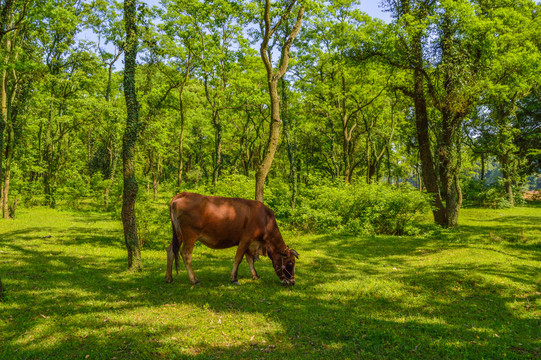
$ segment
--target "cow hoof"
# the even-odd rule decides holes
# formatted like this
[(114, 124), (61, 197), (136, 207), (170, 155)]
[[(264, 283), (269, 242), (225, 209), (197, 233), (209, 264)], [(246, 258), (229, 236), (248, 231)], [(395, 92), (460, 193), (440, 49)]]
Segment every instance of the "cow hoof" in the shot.
[(252, 275), (253, 280), (258, 280), (261, 278), (257, 275), (253, 276)]
[(238, 281), (236, 279), (235, 281), (231, 281), (231, 284), (234, 285), (240, 285)]
[(192, 285), (200, 285), (201, 284), (199, 280), (196, 280), (194, 283), (192, 280), (191, 284), (192, 282)]
[(171, 277), (172, 278), (166, 277), (166, 282), (168, 283), (172, 283), (173, 282), (173, 278)]

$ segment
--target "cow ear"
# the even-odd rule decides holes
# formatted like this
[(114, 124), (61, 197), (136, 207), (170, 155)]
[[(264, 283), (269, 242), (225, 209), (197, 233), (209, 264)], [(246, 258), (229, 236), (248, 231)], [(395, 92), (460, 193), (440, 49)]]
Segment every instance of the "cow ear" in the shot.
[(298, 259), (299, 258), (299, 254), (294, 250), (292, 249), (291, 248), (290, 253), (293, 255)]

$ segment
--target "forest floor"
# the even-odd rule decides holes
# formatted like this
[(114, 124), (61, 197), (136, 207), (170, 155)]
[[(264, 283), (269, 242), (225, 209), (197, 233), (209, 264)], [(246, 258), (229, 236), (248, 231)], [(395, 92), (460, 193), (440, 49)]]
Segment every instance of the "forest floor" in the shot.
[(247, 262), (242, 262), (239, 272), (240, 287), (228, 284), (235, 249), (216, 251), (197, 245), (192, 264), (202, 284), (191, 286), (183, 266), (172, 284), (165, 283), (165, 248), (171, 239), (157, 239), (143, 250), (144, 270), (138, 273), (126, 271), (127, 260), (120, 221), (113, 221), (110, 214), (86, 211), (63, 211), (41, 208), (20, 209), (16, 220), (0, 220), (0, 276), (7, 290), (6, 300), (0, 304), (0, 359), (180, 359), (185, 358), (248, 359), (374, 359), (541, 358), (541, 206), (530, 206), (504, 210), (462, 209), (459, 230), (439, 230), (429, 225), (421, 236), (354, 236), (285, 234), (286, 242), (300, 253), (296, 271), (296, 286), (282, 286), (273, 271), (269, 258), (256, 263), (261, 280), (251, 280)]

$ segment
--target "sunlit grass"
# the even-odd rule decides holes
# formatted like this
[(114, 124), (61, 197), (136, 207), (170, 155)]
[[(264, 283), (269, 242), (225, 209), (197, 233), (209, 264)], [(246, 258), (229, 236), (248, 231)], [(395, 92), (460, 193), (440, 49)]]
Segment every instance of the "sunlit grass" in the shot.
[(427, 224), (426, 232), (417, 237), (317, 235), (286, 235), (286, 242), (300, 252), (295, 287), (282, 287), (267, 258), (256, 264), (261, 280), (252, 281), (246, 262), (241, 263), (239, 274), (240, 287), (229, 285), (229, 276), (235, 249), (216, 251), (198, 245), (194, 251), (193, 266), (202, 284), (192, 287), (183, 268), (173, 284), (165, 284), (165, 249), (170, 237), (168, 227), (143, 250), (144, 269), (140, 274), (127, 271), (121, 224), (105, 213), (60, 211), (42, 208), (20, 209), (17, 220), (0, 220), (0, 275), (7, 289), (7, 300), (0, 304), (0, 359), (50, 358), (128, 359), (139, 358), (297, 358), (421, 358), (535, 358), (541, 356), (541, 208), (524, 207), (504, 210), (465, 209), (461, 213), (460, 230), (439, 230)]

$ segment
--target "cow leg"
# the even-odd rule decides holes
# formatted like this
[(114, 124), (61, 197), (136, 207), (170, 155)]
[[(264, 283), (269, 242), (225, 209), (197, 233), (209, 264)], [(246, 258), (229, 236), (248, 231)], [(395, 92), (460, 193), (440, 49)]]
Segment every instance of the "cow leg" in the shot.
[(254, 256), (248, 253), (248, 252), (244, 255), (246, 255), (246, 259), (250, 267), (251, 272), (252, 276), (253, 279), (256, 280), (260, 278), (257, 273), (254, 266)]
[(185, 264), (186, 269), (190, 279), (191, 283), (195, 285), (200, 283), (197, 279), (191, 265), (192, 254), (195, 241), (195, 238), (188, 240), (187, 238), (183, 243), (182, 247), (181, 252), (182, 257)]
[(238, 268), (238, 267), (241, 262), (244, 255), (245, 254), (249, 244), (250, 243), (241, 241), (238, 246), (235, 258), (233, 269), (231, 275), (231, 282), (234, 284), (239, 285), (237, 278)]

